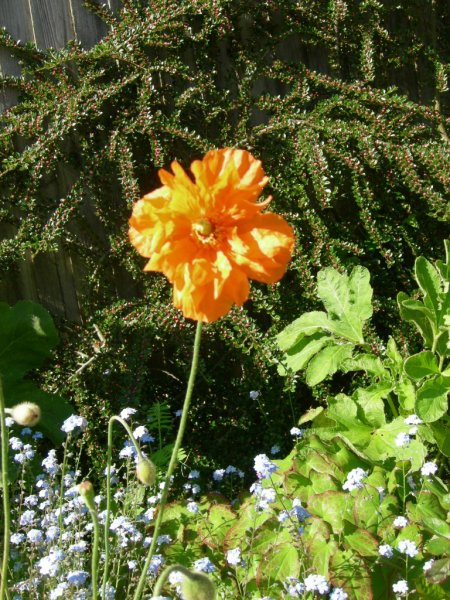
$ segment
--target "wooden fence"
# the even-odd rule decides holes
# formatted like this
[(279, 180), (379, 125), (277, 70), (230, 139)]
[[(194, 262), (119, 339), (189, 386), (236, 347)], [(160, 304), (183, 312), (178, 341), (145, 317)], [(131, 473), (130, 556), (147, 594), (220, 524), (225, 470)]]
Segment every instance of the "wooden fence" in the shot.
[[(17, 40), (24, 42), (33, 42), (41, 49), (53, 47), (58, 49), (64, 47), (67, 42), (74, 39), (79, 40), (83, 48), (90, 48), (107, 33), (107, 25), (83, 6), (83, 0), (0, 0), (0, 27), (4, 27)], [(80, 300), (76, 282), (82, 279), (82, 266), (76, 258), (67, 253), (60, 252), (41, 256), (33, 257), (29, 255), (27, 260), (21, 263), (17, 272), (6, 281), (0, 282), (0, 301), (13, 303), (20, 299), (27, 299), (42, 303), (54, 314), (72, 321), (81, 321)], [(6, 48), (0, 48), (0, 75), (20, 75), (20, 67), (17, 59), (11, 57)], [(14, 90), (0, 88), (0, 112), (13, 105), (18, 98)], [(118, 11), (121, 0), (104, 0), (105, 4), (114, 12)], [(10, 237), (13, 233), (10, 227), (4, 224), (0, 228), (0, 237)]]

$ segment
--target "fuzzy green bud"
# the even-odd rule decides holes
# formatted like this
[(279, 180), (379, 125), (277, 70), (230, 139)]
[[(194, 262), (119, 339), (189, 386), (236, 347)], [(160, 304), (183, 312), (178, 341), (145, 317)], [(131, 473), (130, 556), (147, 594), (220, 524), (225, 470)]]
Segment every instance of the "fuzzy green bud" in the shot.
[(181, 583), (181, 588), (184, 600), (216, 600), (216, 588), (214, 583), (204, 574), (191, 572), (189, 576), (185, 575)]
[(83, 499), (86, 505), (90, 511), (96, 511), (95, 502), (95, 494), (93, 486), (91, 482), (86, 480), (78, 485), (78, 492)]
[(156, 479), (156, 468), (152, 461), (148, 459), (141, 459), (138, 463), (136, 469), (136, 475), (140, 482), (147, 486), (151, 486), (155, 483)]
[(39, 422), (41, 415), (41, 409), (37, 404), (29, 402), (24, 402), (16, 405), (11, 409), (7, 409), (5, 410), (14, 420), (17, 424), (23, 426), (35, 426)]

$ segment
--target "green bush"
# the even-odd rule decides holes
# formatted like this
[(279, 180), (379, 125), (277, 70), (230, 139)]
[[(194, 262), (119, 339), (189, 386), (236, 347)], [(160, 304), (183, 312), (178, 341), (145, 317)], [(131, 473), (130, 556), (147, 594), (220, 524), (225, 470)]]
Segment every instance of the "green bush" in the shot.
[[(170, 291), (161, 276), (142, 274), (142, 262), (127, 241), (127, 221), (133, 201), (158, 185), (157, 170), (175, 158), (187, 166), (211, 147), (244, 146), (261, 159), (268, 173), (275, 206), (297, 230), (296, 253), (283, 283), (267, 288), (256, 284), (244, 311), (235, 310), (225, 319), (207, 328), (203, 348), (204, 361), (188, 444), (200, 455), (244, 465), (261, 446), (284, 439), (287, 419), (293, 423), (315, 396), (323, 399), (334, 384), (324, 384), (311, 393), (302, 381), (280, 379), (274, 366), (278, 351), (267, 339), (290, 321), (292, 315), (314, 308), (314, 275), (325, 265), (340, 269), (358, 263), (370, 269), (377, 299), (371, 341), (396, 326), (394, 295), (398, 289), (411, 293), (408, 274), (418, 253), (435, 258), (443, 239), (449, 236), (448, 187), (450, 171), (446, 133), (449, 5), (444, 1), (433, 0), (424, 12), (422, 2), (341, 1), (323, 2), (208, 0), (126, 0), (117, 18), (91, 0), (86, 4), (110, 25), (109, 35), (88, 51), (73, 42), (61, 50), (39, 51), (30, 44), (19, 44), (2, 30), (0, 44), (23, 61), (23, 78), (4, 78), (4, 83), (20, 90), (19, 104), (3, 114), (0, 138), (1, 217), (14, 233), (0, 242), (0, 266), (3, 278), (15, 277), (20, 262), (31, 254), (72, 253), (84, 267), (76, 283), (80, 297), (83, 325), (65, 324), (57, 367), (48, 371), (45, 386), (75, 402), (81, 412), (99, 422), (97, 441), (101, 440), (107, 414), (124, 404), (148, 405), (161, 398), (175, 411), (179, 406), (193, 331), (170, 307)], [(416, 343), (410, 329), (404, 328), (405, 343)], [(262, 392), (257, 402), (249, 399), (250, 389)], [(94, 323), (106, 341), (102, 342), (95, 332)]]

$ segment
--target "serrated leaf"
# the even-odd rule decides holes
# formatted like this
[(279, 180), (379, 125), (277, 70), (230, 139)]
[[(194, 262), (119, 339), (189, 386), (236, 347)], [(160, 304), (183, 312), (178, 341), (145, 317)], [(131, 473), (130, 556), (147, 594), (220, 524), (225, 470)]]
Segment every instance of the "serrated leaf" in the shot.
[(353, 349), (353, 345), (347, 344), (342, 345), (329, 345), (316, 354), (309, 363), (306, 372), (306, 383), (311, 387), (315, 386), (329, 376), (334, 374), (339, 368), (342, 362), (350, 357)]
[(320, 271), (317, 278), (317, 292), (325, 307), (336, 334), (349, 340), (358, 343), (364, 343), (362, 332), (363, 321), (369, 319), (372, 313), (371, 301), (372, 289), (369, 283), (370, 277), (368, 270), (363, 267), (358, 266), (353, 269), (350, 277), (345, 274), (341, 274), (333, 268), (327, 268)]
[(345, 372), (356, 371), (361, 370), (381, 378), (387, 378), (390, 374), (385, 368), (380, 358), (372, 354), (362, 353), (343, 362), (342, 369)]
[(326, 313), (322, 311), (313, 311), (303, 314), (302, 316), (295, 320), (276, 336), (277, 342), (281, 350), (287, 351), (300, 341), (303, 336), (309, 336), (322, 330), (329, 330), (329, 322)]
[(281, 375), (287, 375), (286, 367), (287, 366), (291, 371), (296, 372), (304, 368), (310, 359), (325, 346), (330, 343), (332, 343), (332, 338), (325, 334), (317, 333), (307, 337), (302, 337), (298, 343), (292, 347), (290, 349), (284, 356), (284, 363), (279, 365), (279, 369), (278, 370)]
[(448, 394), (450, 390), (450, 378), (440, 376), (426, 381), (417, 391), (416, 406), (415, 405), (416, 414), (426, 423), (430, 423), (436, 421), (446, 413), (448, 409)]
[(401, 378), (398, 382), (395, 388), (395, 392), (398, 397), (400, 406), (404, 412), (410, 413), (414, 410), (415, 406), (416, 398), (416, 394), (414, 385), (411, 380), (406, 378)]
[(415, 380), (419, 380), (425, 377), (435, 374), (439, 374), (439, 367), (434, 353), (430, 351), (424, 351), (411, 356), (405, 361), (404, 368), (408, 376)]
[(441, 289), (441, 281), (438, 273), (431, 263), (426, 259), (420, 255), (415, 262), (415, 277), (424, 295), (424, 302), (429, 305), (429, 307), (433, 309), (436, 315), (436, 322), (439, 312), (439, 296)]

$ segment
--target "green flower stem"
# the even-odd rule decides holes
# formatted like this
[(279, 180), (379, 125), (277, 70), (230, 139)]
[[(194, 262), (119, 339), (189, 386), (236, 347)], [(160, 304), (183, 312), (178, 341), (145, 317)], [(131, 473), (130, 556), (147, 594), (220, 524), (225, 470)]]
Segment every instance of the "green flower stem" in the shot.
[(93, 545), (91, 565), (92, 598), (92, 600), (97, 600), (98, 596), (98, 577), (99, 555), (99, 546), (100, 530), (97, 512), (96, 510), (89, 510), (93, 525)]
[(59, 508), (59, 513), (58, 524), (60, 532), (59, 539), (59, 549), (62, 549), (63, 537), (63, 512), (64, 490), (64, 483), (67, 466), (68, 451), (68, 447), (70, 439), (71, 434), (69, 432), (64, 443), (64, 452), (63, 461), (61, 469), (60, 487)]
[(136, 441), (130, 427), (125, 420), (118, 416), (114, 415), (109, 419), (108, 428), (107, 451), (107, 464), (106, 468), (107, 472), (106, 493), (107, 504), (106, 509), (106, 513), (104, 533), (104, 544), (105, 560), (103, 576), (102, 591), (102, 598), (106, 597), (106, 586), (109, 574), (109, 531), (111, 508), (111, 472), (112, 453), (113, 425), (116, 420), (118, 422), (124, 427), (138, 454), (139, 460), (143, 459), (142, 451)]
[(190, 373), (177, 436), (166, 475), (164, 487), (162, 493), (158, 515), (156, 521), (152, 540), (140, 578), (133, 600), (140, 600), (144, 591), (147, 576), (147, 572), (153, 556), (167, 500), (172, 475), (176, 466), (178, 454), (182, 441), (187, 421), (190, 403), (192, 395), (198, 363), (202, 326), (202, 322), (198, 320), (193, 349), (193, 355)]
[(157, 597), (162, 595), (162, 591), (165, 584), (168, 578), (171, 573), (176, 571), (180, 572), (187, 577), (191, 577), (191, 572), (185, 567), (181, 565), (177, 564), (166, 567), (159, 577), (157, 582), (153, 591), (153, 597)]
[(4, 600), (4, 598), (8, 597), (7, 588), (8, 569), (9, 559), (10, 531), (10, 507), (9, 488), (8, 465), (8, 440), (9, 436), (5, 421), (5, 402), (3, 390), (3, 383), (0, 375), (0, 407), (1, 455), (3, 503), (3, 550), (0, 589), (0, 600)]

